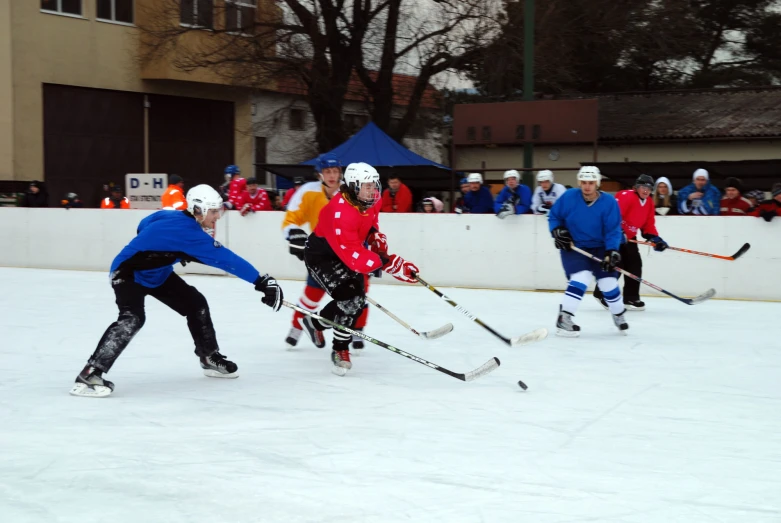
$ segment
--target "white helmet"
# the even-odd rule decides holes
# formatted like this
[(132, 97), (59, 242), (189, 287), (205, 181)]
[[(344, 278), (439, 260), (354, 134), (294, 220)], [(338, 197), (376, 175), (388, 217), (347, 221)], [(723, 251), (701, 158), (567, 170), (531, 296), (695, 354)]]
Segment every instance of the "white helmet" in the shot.
[(517, 170), (512, 169), (504, 172), (503, 179), (506, 180), (511, 177), (515, 177), (520, 183), (521, 177), (521, 176)]
[(595, 181), (598, 188), (601, 183), (601, 173), (598, 167), (594, 166), (582, 166), (579, 170), (577, 176), (577, 181)]
[[(376, 169), (367, 163), (360, 162), (349, 164), (344, 172), (343, 178), (343, 182), (348, 188), (350, 193), (362, 204), (368, 207), (372, 206), (381, 198), (381, 189), (380, 176)], [(372, 188), (366, 187), (365, 184), (373, 184)]]
[(467, 182), (470, 183), (478, 183), (482, 184), (483, 183), (483, 179), (481, 174), (479, 173), (470, 173), (467, 178)]
[(554, 182), (554, 176), (553, 171), (545, 169), (547, 170), (543, 170), (539, 171), (536, 177), (536, 180), (538, 183), (544, 181), (548, 181), (552, 183)]
[(223, 201), (218, 192), (213, 188), (205, 183), (191, 188), (188, 192), (186, 198), (188, 211), (195, 216), (203, 216), (208, 210), (215, 209), (222, 211)]

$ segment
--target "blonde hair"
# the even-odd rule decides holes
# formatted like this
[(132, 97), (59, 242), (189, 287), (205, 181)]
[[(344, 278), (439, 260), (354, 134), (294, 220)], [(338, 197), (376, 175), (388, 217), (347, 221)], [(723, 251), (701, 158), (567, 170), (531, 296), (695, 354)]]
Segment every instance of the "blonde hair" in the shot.
[(658, 185), (653, 199), (655, 207), (670, 207), (670, 200), (672, 191), (670, 189), (669, 185), (664, 182), (660, 182), (660, 184), (664, 184), (668, 190), (667, 194), (662, 197), (658, 193)]

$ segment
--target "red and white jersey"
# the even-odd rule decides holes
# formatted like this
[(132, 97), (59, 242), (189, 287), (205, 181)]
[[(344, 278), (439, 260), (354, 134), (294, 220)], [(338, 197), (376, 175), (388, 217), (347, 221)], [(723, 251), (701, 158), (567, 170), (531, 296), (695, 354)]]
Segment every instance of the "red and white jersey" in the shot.
[(374, 206), (363, 212), (348, 202), (341, 194), (336, 194), (320, 212), (318, 223), (314, 231), (314, 235), (325, 239), (332, 250), (347, 267), (356, 272), (366, 274), (373, 272), (380, 268), (383, 264), (379, 256), (366, 247), (365, 243), (369, 234), (372, 229), (379, 231), (378, 218), (383, 200), (379, 199)]
[(235, 209), (239, 209), (239, 201), (242, 194), (246, 188), (246, 179), (241, 177), (237, 177), (231, 181), (229, 185), (228, 196), (229, 201)]
[(720, 204), (720, 215), (725, 216), (747, 216), (753, 207), (750, 201), (740, 196), (734, 199), (722, 198)]
[(258, 188), (254, 195), (251, 194), (246, 190), (239, 195), (236, 206), (237, 209), (244, 212), (246, 206), (250, 206), (245, 210), (250, 211), (271, 211), (273, 208), (267, 193), (264, 189)]
[(622, 221), (622, 228), (628, 239), (634, 239), (640, 230), (645, 237), (654, 236), (659, 236), (655, 224), (655, 207), (652, 197), (642, 201), (634, 189), (629, 189), (618, 192), (615, 197), (619, 205)]

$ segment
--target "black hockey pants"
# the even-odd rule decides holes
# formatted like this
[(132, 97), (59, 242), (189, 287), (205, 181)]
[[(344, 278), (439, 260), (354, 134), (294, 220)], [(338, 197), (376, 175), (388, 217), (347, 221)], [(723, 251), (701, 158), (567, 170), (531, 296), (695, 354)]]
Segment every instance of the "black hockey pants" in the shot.
[[(364, 275), (353, 271), (334, 255), (314, 253), (309, 248), (305, 252), (305, 262), (309, 273), (333, 299), (322, 310), (319, 314), (329, 320), (349, 328), (354, 328), (357, 320), (366, 304), (364, 280)], [(350, 334), (334, 329), (333, 350), (343, 350), (348, 349), (351, 338)], [(329, 327), (315, 320), (315, 326), (320, 330), (324, 330)]]
[[(619, 267), (639, 277), (642, 277), (642, 259), (640, 255), (638, 245), (634, 243), (628, 242), (620, 246), (619, 252), (621, 256), (621, 261)], [(640, 283), (632, 278), (625, 278), (623, 290), (623, 302), (636, 301), (640, 300), (639, 292)], [(598, 298), (602, 298), (602, 293), (597, 286), (594, 292), (594, 296)], [(620, 279), (621, 273), (618, 274)]]
[(171, 274), (161, 286), (154, 288), (145, 287), (133, 281), (131, 272), (130, 279), (115, 277), (112, 281), (112, 286), (116, 296), (116, 303), (119, 309), (118, 319), (107, 328), (88, 363), (104, 372), (108, 372), (118, 357), (145, 323), (144, 301), (147, 295), (152, 296), (186, 318), (195, 346), (195, 354), (199, 356), (207, 356), (219, 350), (206, 298), (195, 288), (189, 285), (175, 273)]

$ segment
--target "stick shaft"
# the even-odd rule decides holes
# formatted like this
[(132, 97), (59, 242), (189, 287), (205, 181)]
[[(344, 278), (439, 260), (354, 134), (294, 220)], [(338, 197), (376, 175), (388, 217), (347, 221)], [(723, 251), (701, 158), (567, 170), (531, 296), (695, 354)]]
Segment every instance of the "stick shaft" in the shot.
[[(733, 256), (726, 256), (714, 254), (703, 252), (687, 249), (668, 246), (668, 249), (686, 253), (721, 259), (730, 261), (734, 261), (736, 258)], [(634, 239), (630, 239), (629, 241), (638, 244), (651, 246), (655, 246), (656, 244), (652, 242), (638, 240)]]
[(397, 322), (408, 330), (419, 336), (423, 336), (408, 324), (384, 307), (368, 296), (366, 296), (366, 300), (371, 304), (382, 311)]

